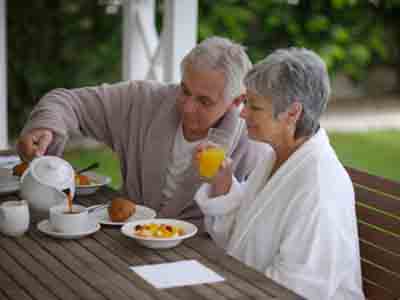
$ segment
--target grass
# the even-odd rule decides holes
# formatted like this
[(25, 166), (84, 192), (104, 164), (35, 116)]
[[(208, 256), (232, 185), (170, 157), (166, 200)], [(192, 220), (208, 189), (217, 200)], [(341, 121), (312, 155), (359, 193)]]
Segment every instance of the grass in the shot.
[[(395, 180), (400, 181), (400, 167), (398, 161), (400, 161), (400, 131), (382, 131), (359, 133), (340, 133), (330, 132), (329, 135), (333, 146), (343, 164), (367, 171), (372, 174), (378, 175)], [(84, 167), (95, 161), (100, 162), (100, 167), (97, 171), (112, 178), (112, 186), (118, 188), (121, 184), (121, 177), (118, 160), (115, 155), (108, 149), (97, 149), (95, 150), (77, 150), (65, 153), (65, 158), (75, 166), (80, 167)]]
[(110, 176), (112, 181), (111, 186), (115, 188), (119, 188), (121, 184), (122, 180), (121, 181), (120, 165), (117, 157), (112, 151), (107, 148), (103, 148), (99, 149), (88, 149), (76, 150), (68, 152), (64, 154), (65, 159), (69, 161), (74, 167), (81, 168), (85, 167), (89, 165), (94, 162), (99, 162), (100, 164), (99, 168), (95, 171), (101, 174), (105, 175)]
[(375, 131), (363, 133), (329, 133), (331, 142), (339, 157), (343, 164), (367, 171), (372, 174), (379, 175), (393, 180), (400, 181), (400, 169), (399, 165), (400, 157), (400, 131), (392, 130), (388, 131)]

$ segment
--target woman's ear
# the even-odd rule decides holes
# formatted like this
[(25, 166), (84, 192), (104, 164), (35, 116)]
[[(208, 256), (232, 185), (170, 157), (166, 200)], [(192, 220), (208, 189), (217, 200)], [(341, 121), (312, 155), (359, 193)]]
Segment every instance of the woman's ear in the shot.
[(246, 94), (242, 94), (240, 95), (233, 100), (232, 103), (234, 106), (239, 107), (241, 103), (243, 103), (244, 102), (246, 98)]
[(303, 106), (300, 102), (296, 101), (295, 101), (288, 107), (287, 112), (288, 121), (291, 123), (292, 123), (296, 124), (297, 122), (300, 118), (303, 110)]

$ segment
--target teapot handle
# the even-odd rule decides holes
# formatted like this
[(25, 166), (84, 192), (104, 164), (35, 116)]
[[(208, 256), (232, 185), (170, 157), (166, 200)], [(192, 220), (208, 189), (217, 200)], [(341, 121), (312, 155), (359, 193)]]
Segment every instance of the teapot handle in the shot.
[(21, 184), (28, 173), (30, 169), (29, 165), (28, 167), (23, 173), (20, 178), (20, 182)]
[(66, 199), (67, 199), (67, 195), (63, 192), (56, 189), (53, 189), (54, 193), (55, 193), (55, 197), (57, 204), (62, 204), (67, 202)]

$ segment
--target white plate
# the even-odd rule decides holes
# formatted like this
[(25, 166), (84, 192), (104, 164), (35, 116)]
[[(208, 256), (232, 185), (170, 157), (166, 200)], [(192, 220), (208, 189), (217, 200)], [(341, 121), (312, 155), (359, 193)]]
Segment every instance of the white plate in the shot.
[(11, 169), (18, 164), (21, 163), (19, 156), (13, 155), (7, 155), (5, 156), (0, 156), (0, 168), (4, 168)]
[[(194, 236), (198, 230), (196, 226), (188, 222), (183, 221), (174, 219), (149, 219), (147, 220), (142, 220), (125, 224), (121, 229), (121, 232), (126, 236), (134, 239), (140, 244), (146, 247), (156, 249), (162, 249), (175, 247), (185, 239)], [(184, 235), (170, 238), (142, 237), (134, 234), (134, 230), (135, 226), (149, 224), (149, 223), (162, 224), (166, 224), (179, 227), (183, 229), (185, 233)]]
[(95, 193), (100, 187), (108, 184), (111, 182), (111, 178), (109, 177), (98, 174), (97, 173), (88, 171), (81, 174), (89, 177), (91, 184), (89, 185), (76, 185), (76, 194), (79, 195), (89, 195)]
[[(136, 205), (136, 209), (135, 213), (124, 222), (114, 222), (110, 219), (107, 208), (102, 208), (91, 213), (90, 216), (95, 219), (98, 223), (105, 225), (121, 226), (127, 223), (146, 219), (151, 219), (155, 217), (156, 216), (156, 212), (152, 209), (148, 207), (139, 205)], [(94, 206), (90, 207), (88, 209), (96, 207)]]
[(88, 230), (83, 232), (79, 232), (70, 234), (54, 231), (50, 224), (48, 219), (42, 221), (37, 224), (37, 229), (41, 232), (55, 238), (66, 239), (78, 239), (92, 234), (98, 231), (101, 227), (98, 223)]
[(20, 187), (19, 177), (13, 176), (12, 175), (12, 170), (7, 168), (0, 168), (0, 195), (3, 195), (13, 193), (19, 191)]

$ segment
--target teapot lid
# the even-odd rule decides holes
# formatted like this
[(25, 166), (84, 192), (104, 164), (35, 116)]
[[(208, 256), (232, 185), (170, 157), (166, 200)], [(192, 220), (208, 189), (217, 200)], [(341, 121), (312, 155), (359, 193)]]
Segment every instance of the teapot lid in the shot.
[(34, 178), (40, 183), (60, 189), (70, 188), (71, 184), (74, 180), (75, 172), (71, 165), (66, 161), (58, 157), (54, 156), (43, 156), (33, 160), (31, 163), (30, 169)]

